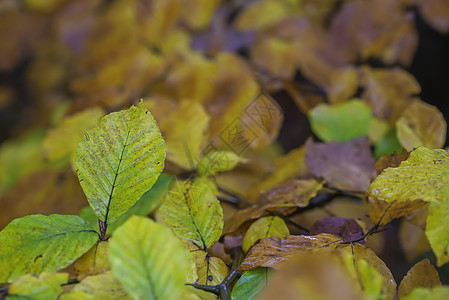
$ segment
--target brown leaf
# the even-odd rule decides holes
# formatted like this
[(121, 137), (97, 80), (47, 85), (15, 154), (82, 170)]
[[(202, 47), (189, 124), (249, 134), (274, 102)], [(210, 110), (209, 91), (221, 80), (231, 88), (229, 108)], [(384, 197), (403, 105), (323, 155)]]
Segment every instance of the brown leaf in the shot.
[(428, 241), (423, 228), (406, 220), (404, 220), (400, 223), (399, 232), (399, 239), (401, 247), (403, 251), (408, 262), (414, 261), (418, 258), (421, 257), (431, 250), (430, 245)]
[(342, 237), (344, 241), (352, 242), (361, 239), (364, 235), (363, 229), (356, 220), (334, 216), (318, 219), (310, 230), (310, 234), (313, 235), (324, 233), (333, 234)]
[(410, 215), (418, 209), (427, 204), (423, 200), (408, 201), (387, 203), (387, 202), (373, 198), (374, 197), (369, 197), (369, 212), (370, 218), (374, 223), (378, 223), (380, 221), (379, 225), (384, 225), (389, 223), (394, 219), (404, 216)]
[(399, 167), (400, 163), (405, 160), (407, 160), (409, 156), (409, 152), (404, 149), (403, 150), (400, 154), (395, 153), (391, 155), (389, 155), (383, 154), (376, 162), (375, 167), (376, 173), (376, 177), (381, 174), (383, 170), (389, 167)]
[(399, 299), (400, 299), (406, 296), (416, 288), (420, 287), (429, 288), (442, 285), (437, 271), (428, 259), (424, 259), (414, 265), (407, 273), (402, 280), (399, 286), (398, 295)]
[(278, 268), (280, 264), (286, 261), (294, 255), (300, 252), (312, 250), (316, 248), (327, 247), (334, 247), (343, 241), (340, 238), (334, 235), (324, 233), (313, 236), (307, 236), (303, 235), (299, 236), (290, 235), (283, 239), (276, 237), (274, 237), (263, 239), (257, 244), (252, 247), (247, 256), (240, 266), (238, 270), (245, 271), (253, 269), (259, 266), (266, 267)]
[(369, 188), (371, 173), (373, 172), (375, 162), (371, 152), (368, 139), (364, 138), (360, 138), (343, 143), (329, 142), (331, 143), (316, 143), (309, 139), (306, 143), (306, 152), (305, 157), (306, 163), (312, 174), (320, 178), (324, 178), (330, 186), (343, 190), (350, 191), (365, 191)]
[(357, 69), (350, 67), (335, 70), (332, 74), (330, 86), (327, 89), (328, 93), (329, 101), (333, 103), (340, 103), (345, 101), (353, 97), (357, 90), (359, 83), (359, 77)]

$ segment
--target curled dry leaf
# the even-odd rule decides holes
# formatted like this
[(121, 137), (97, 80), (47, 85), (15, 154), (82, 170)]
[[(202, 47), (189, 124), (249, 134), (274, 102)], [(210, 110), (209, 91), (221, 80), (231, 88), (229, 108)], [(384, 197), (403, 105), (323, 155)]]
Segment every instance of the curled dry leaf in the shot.
[(429, 259), (424, 259), (414, 265), (407, 273), (402, 280), (399, 286), (398, 293), (399, 300), (409, 294), (415, 289), (419, 287), (432, 288), (437, 286), (441, 286), (440, 278), (438, 272), (430, 262)]
[(370, 145), (367, 138), (363, 138), (341, 143), (316, 143), (310, 138), (306, 143), (305, 157), (306, 163), (311, 173), (320, 178), (324, 178), (330, 186), (334, 187), (341, 190), (352, 191), (365, 191), (369, 186), (371, 175), (374, 169), (375, 162), (370, 149)]
[(265, 267), (279, 268), (280, 264), (288, 260), (292, 256), (299, 252), (312, 250), (316, 248), (329, 247), (335, 247), (342, 242), (341, 238), (334, 235), (324, 233), (313, 236), (307, 236), (303, 235), (299, 236), (290, 235), (283, 239), (276, 237), (274, 237), (263, 239), (257, 244), (252, 247), (247, 256), (238, 269), (244, 271), (250, 270), (260, 266)]
[(404, 148), (403, 150), (400, 154), (395, 153), (391, 155), (389, 155), (383, 154), (376, 162), (375, 166), (376, 174), (375, 178), (376, 177), (381, 174), (383, 170), (389, 167), (399, 167), (399, 166), (401, 162), (406, 160), (409, 156), (409, 152), (407, 152)]

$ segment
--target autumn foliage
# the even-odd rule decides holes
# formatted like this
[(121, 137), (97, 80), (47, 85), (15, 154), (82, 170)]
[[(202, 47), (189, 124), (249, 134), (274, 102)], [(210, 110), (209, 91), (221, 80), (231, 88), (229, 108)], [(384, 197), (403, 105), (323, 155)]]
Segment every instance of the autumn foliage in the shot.
[[(195, 0), (191, 1), (173, 0), (31, 0), (0, 2), (0, 75), (8, 80), (0, 83), (0, 110), (11, 116), (3, 121), (0, 160), (0, 297), (17, 299), (449, 299), (445, 267), (449, 260), (449, 155), (444, 148), (447, 124), (439, 109), (420, 98), (421, 86), (408, 71), (419, 41), (413, 18), (418, 12), (429, 26), (442, 33), (449, 33), (449, 4), (439, 0), (282, 0)], [(290, 128), (284, 101), (288, 99), (309, 124), (307, 128)], [(305, 132), (309, 135), (302, 145), (283, 150), (280, 135), (292, 139)], [(399, 255), (390, 257), (392, 247)]]

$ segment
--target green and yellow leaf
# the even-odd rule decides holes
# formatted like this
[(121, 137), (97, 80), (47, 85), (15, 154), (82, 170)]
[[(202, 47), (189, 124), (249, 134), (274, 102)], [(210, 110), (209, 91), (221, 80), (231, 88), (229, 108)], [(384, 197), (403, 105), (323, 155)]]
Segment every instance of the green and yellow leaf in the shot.
[(68, 266), (93, 246), (98, 239), (98, 235), (96, 231), (89, 227), (85, 221), (78, 216), (64, 215), (52, 215), (48, 216), (40, 215), (32, 215), (14, 220), (0, 232), (0, 281), (1, 282), (11, 281), (22, 275), (29, 273), (33, 273), (38, 274), (44, 271), (53, 272)]
[(242, 248), (244, 252), (248, 252), (248, 251), (258, 240), (275, 236), (276, 237), (283, 238), (289, 235), (289, 231), (284, 221), (280, 218), (276, 216), (270, 216), (261, 218), (252, 224), (247, 231), (244, 237), (242, 244)]
[(28, 274), (20, 277), (12, 283), (8, 290), (8, 295), (7, 299), (15, 299), (42, 300), (57, 299), (57, 297), (63, 290), (61, 285), (67, 283), (68, 279), (68, 273), (56, 273), (42, 272), (39, 276)]
[(153, 186), (164, 167), (165, 151), (164, 142), (154, 119), (141, 103), (137, 108), (133, 106), (128, 110), (112, 113), (102, 118), (97, 126), (86, 132), (84, 138), (78, 145), (76, 165), (78, 176), (82, 187), (92, 208), (99, 219), (105, 223), (115, 221), (124, 213), (147, 191)]

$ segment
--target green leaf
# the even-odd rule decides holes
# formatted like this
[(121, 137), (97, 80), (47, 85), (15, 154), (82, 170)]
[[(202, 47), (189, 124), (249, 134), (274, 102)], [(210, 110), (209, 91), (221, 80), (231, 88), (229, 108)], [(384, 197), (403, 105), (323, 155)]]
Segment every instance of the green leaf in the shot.
[(98, 239), (98, 234), (81, 218), (77, 216), (67, 215), (52, 215), (48, 216), (40, 215), (32, 215), (14, 220), (5, 227), (0, 233), (0, 282), (11, 281), (27, 273), (33, 273), (38, 274), (44, 271), (53, 272), (68, 266), (79, 257), (90, 249)]
[(250, 226), (245, 235), (242, 244), (242, 248), (244, 252), (248, 252), (248, 251), (258, 240), (275, 236), (278, 237), (283, 238), (289, 235), (289, 231), (284, 221), (280, 218), (276, 216), (267, 216), (269, 217), (260, 218)]
[(370, 107), (361, 101), (356, 99), (354, 99), (343, 103), (331, 105), (325, 104), (320, 104), (310, 111), (309, 118), (313, 132), (322, 140), (327, 142), (332, 141), (343, 142), (351, 140), (355, 138), (366, 136), (369, 132), (372, 115)]
[(25, 275), (19, 278), (12, 283), (8, 291), (8, 295), (7, 299), (14, 299), (43, 300), (56, 299), (59, 294), (63, 292), (61, 285), (67, 283), (68, 279), (68, 273), (56, 273), (42, 272), (38, 277), (34, 275), (30, 274)]
[(128, 110), (112, 113), (102, 118), (97, 126), (86, 132), (84, 138), (78, 145), (76, 165), (78, 176), (82, 187), (92, 208), (99, 219), (104, 223), (113, 222), (129, 209), (142, 195), (152, 187), (164, 167), (165, 151), (164, 143), (154, 118), (141, 103), (138, 107), (133, 106)]
[(214, 175), (218, 172), (221, 172), (231, 170), (242, 160), (235, 152), (231, 151), (211, 151), (203, 156), (199, 162), (197, 166), (197, 171), (200, 176), (209, 176)]
[(128, 221), (116, 230), (113, 237), (110, 242), (109, 257), (112, 272), (121, 283), (123, 287), (132, 298), (159, 299), (179, 299), (182, 292), (188, 271), (189, 262), (188, 258), (190, 255), (178, 239), (169, 229), (164, 226), (144, 217), (132, 216)]
[(401, 162), (400, 166), (396, 168), (388, 168), (381, 173), (370, 186), (369, 190), (367, 191), (368, 195), (387, 202), (398, 201), (406, 201), (421, 200), (429, 202), (437, 202), (449, 200), (449, 155), (445, 150), (439, 149), (429, 149), (424, 147), (420, 147), (411, 153), (409, 158), (405, 161)]
[(445, 285), (446, 286), (441, 286), (435, 287), (431, 289), (425, 288), (417, 288), (413, 290), (410, 294), (405, 297), (401, 298), (401, 300), (432, 300), (445, 299), (449, 299), (449, 286)]
[[(100, 299), (93, 295), (87, 294), (83, 291), (77, 291), (75, 292), (71, 291), (73, 292), (61, 294), (58, 300), (100, 300)], [(110, 297), (106, 299), (113, 299)]]
[(232, 291), (231, 296), (232, 300), (249, 300), (257, 298), (259, 294), (263, 289), (268, 279), (269, 272), (269, 268), (258, 267), (258, 268), (245, 272), (237, 282)]
[(126, 292), (120, 283), (116, 278), (111, 272), (106, 272), (106, 273), (94, 276), (90, 276), (86, 277), (83, 281), (75, 286), (72, 290), (73, 293), (79, 292), (83, 292), (87, 295), (86, 299), (90, 299), (89, 296), (94, 297), (94, 299), (115, 300), (125, 300), (132, 299)]
[[(121, 216), (114, 222), (109, 224), (107, 229), (107, 233), (112, 233), (121, 225), (132, 215), (136, 215), (143, 216), (150, 214), (157, 206), (159, 206), (163, 198), (167, 192), (171, 184), (174, 179), (174, 176), (169, 175), (162, 173), (157, 180), (151, 189), (144, 193), (140, 199), (130, 208)], [(92, 209), (88, 205), (87, 207), (82, 208), (79, 215), (84, 219), (94, 228), (98, 228), (98, 220)]]
[(379, 158), (383, 154), (387, 154), (387, 155), (395, 153), (401, 153), (402, 149), (403, 149), (401, 145), (398, 140), (396, 133), (396, 129), (393, 127), (376, 143), (374, 152), (376, 157)]
[(208, 180), (200, 177), (192, 181), (178, 181), (173, 190), (168, 193), (165, 200), (159, 209), (158, 212), (163, 219), (164, 223), (172, 229), (179, 237), (193, 242), (203, 249), (209, 248), (217, 242), (221, 235), (223, 228), (223, 212), (215, 193)]

